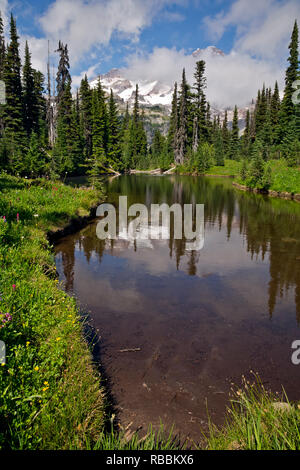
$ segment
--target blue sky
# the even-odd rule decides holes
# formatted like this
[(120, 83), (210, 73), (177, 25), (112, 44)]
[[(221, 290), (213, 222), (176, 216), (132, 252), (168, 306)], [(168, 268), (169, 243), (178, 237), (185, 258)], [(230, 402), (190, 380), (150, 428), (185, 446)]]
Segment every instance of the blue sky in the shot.
[[(105, 72), (113, 67), (120, 67), (125, 65), (128, 52), (143, 51), (149, 52), (156, 46), (162, 47), (184, 49), (188, 52), (200, 47), (204, 48), (212, 43), (211, 39), (203, 25), (203, 19), (208, 16), (216, 16), (220, 11), (228, 9), (228, 5), (233, 2), (224, 1), (190, 0), (176, 2), (160, 2), (163, 7), (158, 8), (151, 24), (141, 26), (138, 40), (131, 37), (121, 38), (117, 29), (112, 32), (109, 44), (100, 45), (96, 50), (98, 55), (103, 62), (101, 69)], [(8, 2), (8, 9), (16, 16), (20, 33), (30, 36), (40, 38), (45, 37), (45, 33), (39, 22), (40, 18), (46, 15), (49, 8), (55, 4), (64, 4), (64, 2), (44, 0), (37, 1), (33, 0), (17, 1)], [(235, 33), (234, 28), (229, 28), (222, 38), (214, 43), (225, 52), (229, 52), (233, 44)], [(95, 61), (83, 57), (74, 68), (78, 73), (83, 64), (92, 65)], [(144, 1), (144, 3), (155, 3), (151, 0)], [(71, 52), (73, 44), (68, 44)], [(105, 2), (98, 1), (94, 3), (100, 4)], [(82, 4), (87, 2), (77, 2)]]
[[(6, 16), (12, 11), (17, 19), (17, 24), (23, 48), (25, 39), (29, 41), (34, 65), (44, 71), (47, 58), (47, 43), (49, 38), (52, 53), (59, 39), (68, 43), (75, 86), (79, 84), (81, 76), (86, 72), (91, 79), (100, 73), (105, 73), (113, 67), (124, 68), (129, 76), (135, 75), (136, 79), (144, 78), (158, 79), (169, 83), (179, 79), (181, 69), (184, 65), (191, 76), (193, 65), (190, 60), (190, 53), (195, 49), (214, 45), (223, 50), (226, 55), (223, 61), (215, 62), (207, 57), (207, 70), (211, 83), (209, 90), (212, 99), (225, 105), (231, 100), (241, 104), (252, 98), (255, 87), (265, 81), (267, 85), (272, 85), (277, 78), (282, 85), (286, 63), (287, 49), (294, 19), (300, 19), (300, 2), (296, 0), (110, 0), (24, 0), (0, 0), (0, 7)], [(218, 90), (220, 87), (216, 75), (221, 79), (224, 86), (224, 99)], [(55, 53), (51, 60), (55, 62)], [(242, 86), (240, 80), (246, 82)]]

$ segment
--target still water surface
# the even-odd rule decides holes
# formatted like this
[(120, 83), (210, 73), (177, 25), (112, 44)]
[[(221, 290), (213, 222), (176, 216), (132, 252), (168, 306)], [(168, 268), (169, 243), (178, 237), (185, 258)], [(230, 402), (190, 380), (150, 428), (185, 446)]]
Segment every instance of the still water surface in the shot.
[[(128, 205), (135, 203), (197, 203), (205, 205), (205, 241), (202, 251), (187, 251), (185, 240), (154, 240), (150, 244), (134, 243), (127, 240), (101, 241), (96, 236), (97, 220), (78, 233), (62, 240), (56, 248), (57, 269), (67, 291), (78, 298), (82, 307), (90, 311), (93, 324), (101, 337), (101, 361), (109, 379), (122, 424), (131, 424), (132, 429), (152, 423), (156, 426), (161, 420), (168, 426), (175, 425), (175, 431), (198, 440), (200, 426), (205, 428), (207, 421), (207, 407), (214, 423), (222, 423), (231, 383), (240, 384), (242, 374), (251, 378), (251, 370), (259, 373), (265, 386), (279, 392), (283, 384), (290, 398), (299, 400), (300, 367), (291, 363), (291, 343), (300, 336), (300, 203), (269, 198), (236, 190), (229, 179), (215, 178), (164, 176), (123, 176), (106, 182), (108, 196), (107, 201), (116, 205), (119, 195), (128, 195)], [(135, 352), (119, 352), (125, 349), (141, 349)]]

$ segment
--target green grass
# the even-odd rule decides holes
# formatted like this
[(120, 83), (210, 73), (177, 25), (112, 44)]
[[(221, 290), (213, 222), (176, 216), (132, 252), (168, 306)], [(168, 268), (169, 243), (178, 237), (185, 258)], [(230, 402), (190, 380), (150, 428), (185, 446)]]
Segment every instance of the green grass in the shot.
[(92, 445), (87, 441), (87, 449), (94, 450), (174, 450), (185, 449), (185, 444), (181, 445), (175, 437), (174, 437), (172, 428), (169, 433), (166, 433), (162, 424), (156, 433), (150, 424), (147, 434), (145, 436), (141, 437), (138, 432), (133, 433), (128, 430), (120, 430), (117, 432), (114, 430), (113, 423), (111, 423), (111, 430), (108, 432), (102, 432), (97, 441)]
[[(299, 168), (289, 167), (284, 159), (279, 160), (271, 160), (266, 163), (266, 166), (269, 166), (271, 170), (271, 181), (270, 190), (280, 192), (284, 192), (296, 194), (300, 194), (300, 172)], [(226, 160), (224, 166), (214, 166), (209, 168), (206, 173), (208, 174), (215, 175), (234, 176), (238, 183), (245, 184), (239, 177), (239, 172), (241, 168), (241, 161)]]
[(239, 172), (241, 165), (241, 163), (237, 161), (231, 160), (225, 160), (225, 165), (223, 166), (213, 166), (209, 168), (206, 172), (206, 174), (211, 175), (237, 176)]
[(274, 160), (268, 163), (271, 167), (272, 175), (272, 180), (271, 184), (270, 189), (275, 191), (292, 193), (296, 194), (300, 194), (300, 172), (299, 168), (288, 167), (284, 160)]
[(266, 391), (258, 377), (255, 377), (254, 383), (252, 384), (244, 379), (243, 388), (233, 392), (231, 404), (227, 411), (228, 416), (225, 425), (220, 429), (216, 428), (213, 424), (210, 424), (210, 431), (207, 440), (207, 449), (222, 450), (300, 450), (300, 405), (289, 403), (284, 392), (282, 392), (282, 397), (276, 396)]
[(93, 367), (89, 350), (83, 338), (82, 325), (74, 299), (66, 295), (58, 286), (53, 255), (47, 242), (46, 231), (65, 225), (77, 213), (88, 214), (90, 207), (99, 200), (100, 194), (91, 189), (81, 190), (68, 187), (62, 184), (39, 180), (32, 182), (2, 175), (0, 181), (0, 289), (1, 295), (0, 314), (9, 313), (12, 320), (5, 323), (0, 320), (0, 339), (5, 342), (7, 350), (7, 362), (0, 367), (0, 448), (25, 449), (82, 447), (87, 436), (91, 439), (96, 439), (104, 424), (104, 394), (99, 384), (99, 376)]

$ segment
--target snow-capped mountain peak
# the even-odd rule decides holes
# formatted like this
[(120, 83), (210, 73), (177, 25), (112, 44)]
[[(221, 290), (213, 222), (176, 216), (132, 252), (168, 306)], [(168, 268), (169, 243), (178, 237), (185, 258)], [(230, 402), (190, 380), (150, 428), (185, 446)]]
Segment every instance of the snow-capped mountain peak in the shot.
[(221, 50), (217, 48), (214, 46), (208, 46), (207, 48), (203, 49), (201, 49), (199, 48), (194, 51), (193, 51), (192, 55), (194, 58), (198, 58), (202, 56), (209, 55), (215, 57), (219, 56), (220, 57), (225, 56), (225, 53)]
[[(130, 80), (122, 75), (121, 71), (117, 69), (113, 69), (105, 74), (100, 76), (101, 83), (104, 90), (109, 94), (111, 89), (115, 95), (125, 102), (129, 102), (130, 106), (133, 104), (135, 95), (136, 83), (139, 87), (139, 98), (142, 105), (152, 106), (156, 105), (171, 106), (173, 89), (170, 85), (163, 84), (156, 80), (152, 81)], [(98, 78), (89, 83), (92, 88), (97, 86)]]
[[(113, 68), (107, 73), (100, 76), (102, 87), (109, 94), (111, 89), (115, 96), (124, 103), (128, 102), (131, 107), (134, 101), (136, 84), (139, 86), (139, 98), (142, 106), (152, 106), (159, 105), (170, 108), (171, 106), (173, 90), (173, 83), (163, 83), (157, 80), (148, 81), (135, 79), (135, 77), (126, 77), (124, 72), (116, 68)], [(203, 49), (198, 48), (191, 54), (195, 60), (208, 55), (214, 57), (225, 56), (224, 52), (214, 46), (208, 46), (207, 48)], [(97, 86), (98, 78), (90, 83), (91, 87)]]

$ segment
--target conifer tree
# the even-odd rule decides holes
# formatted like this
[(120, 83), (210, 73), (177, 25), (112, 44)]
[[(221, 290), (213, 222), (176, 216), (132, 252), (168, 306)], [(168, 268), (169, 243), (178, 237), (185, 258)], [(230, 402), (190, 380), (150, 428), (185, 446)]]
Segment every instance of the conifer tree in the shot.
[(47, 115), (47, 103), (46, 99), (44, 95), (44, 87), (45, 79), (44, 75), (40, 71), (33, 69), (34, 77), (34, 83), (35, 97), (37, 108), (37, 114), (38, 120), (37, 131), (40, 142), (42, 146), (47, 147), (49, 142), (48, 141)]
[(194, 76), (195, 80), (194, 87), (195, 92), (193, 96), (194, 99), (195, 117), (196, 124), (194, 136), (193, 147), (195, 151), (198, 146), (199, 141), (202, 142), (206, 141), (208, 136), (207, 121), (207, 105), (205, 91), (206, 87), (205, 66), (205, 61), (201, 60), (196, 63), (196, 68)]
[(221, 129), (219, 129), (216, 134), (215, 141), (214, 140), (215, 154), (215, 161), (217, 166), (224, 166), (224, 146), (223, 142), (222, 133)]
[(79, 91), (80, 113), (81, 126), (85, 143), (84, 148), (84, 153), (86, 158), (89, 158), (92, 152), (92, 93), (88, 81), (86, 74), (85, 77), (82, 79)]
[(272, 131), (272, 143), (279, 143), (278, 140), (279, 128), (278, 130), (279, 123), (280, 101), (278, 82), (276, 80), (274, 90), (271, 100), (270, 107), (270, 112)]
[(249, 154), (250, 142), (251, 131), (250, 126), (250, 110), (248, 109), (246, 114), (246, 118), (245, 129), (244, 131), (242, 140), (243, 154), (244, 157), (248, 157)]
[[(3, 80), (4, 78), (5, 54), (6, 55), (5, 41), (4, 34), (4, 29), (2, 17), (0, 11), (0, 80)], [(3, 136), (4, 128), (3, 111), (4, 113), (3, 105), (0, 104), (0, 137), (2, 137)], [(2, 88), (1, 93), (6, 92)], [(1, 155), (1, 145), (0, 147), (0, 157)]]
[(163, 152), (164, 143), (164, 139), (163, 136), (159, 130), (157, 129), (154, 134), (153, 141), (151, 147), (152, 156), (153, 156), (156, 161), (158, 161), (159, 158)]
[(292, 98), (294, 91), (294, 82), (298, 79), (299, 67), (298, 44), (298, 37), (299, 37), (297, 21), (295, 21), (290, 44), (289, 45), (290, 54), (288, 59), (289, 65), (286, 71), (284, 95), (281, 106), (279, 120), (280, 118), (279, 140), (282, 141), (286, 136), (290, 140), (299, 138), (296, 134), (295, 118), (296, 112), (296, 108), (292, 100)]
[(19, 52), (19, 39), (16, 26), (15, 18), (11, 15), (10, 24), (10, 42), (8, 46), (4, 68), (3, 77), (6, 87), (6, 104), (4, 107), (3, 121), (5, 130), (5, 137), (4, 142), (11, 159), (11, 170), (17, 172), (21, 172), (24, 167), (24, 163), (22, 157), (26, 143), (23, 122), (22, 93), (21, 76), (21, 62)]
[(71, 83), (71, 78), (69, 70), (70, 66), (68, 52), (68, 46), (59, 41), (57, 52), (59, 53), (59, 61), (57, 74), (56, 79), (56, 87), (57, 95), (56, 100), (59, 107), (59, 105), (61, 100), (64, 94), (64, 92), (68, 83)]
[(30, 137), (28, 150), (25, 157), (25, 168), (24, 172), (31, 177), (35, 176), (40, 176), (43, 171), (45, 167), (45, 156), (43, 151), (41, 150), (38, 136), (33, 130)]
[(238, 116), (238, 111), (237, 106), (235, 106), (234, 111), (234, 113), (232, 125), (231, 139), (230, 146), (230, 157), (233, 159), (237, 159), (239, 154), (239, 137)]
[(126, 171), (130, 168), (130, 134), (131, 122), (131, 118), (129, 114), (129, 108), (128, 103), (127, 101), (126, 107), (125, 114), (122, 121), (121, 130), (121, 156), (123, 166)]
[(96, 173), (102, 173), (108, 165), (108, 162), (106, 154), (106, 104), (104, 99), (104, 95), (101, 84), (100, 78), (99, 78), (97, 86), (92, 92), (92, 153), (91, 157), (87, 159), (90, 168), (90, 172), (94, 177)]
[(183, 69), (181, 86), (180, 88), (179, 111), (179, 115), (178, 138), (177, 136), (178, 145), (177, 150), (175, 156), (175, 162), (178, 164), (183, 164), (187, 149), (188, 144), (189, 130), (189, 109), (190, 101), (189, 103), (190, 93), (190, 89), (186, 79), (185, 69)]
[(226, 109), (224, 119), (222, 125), (222, 138), (223, 144), (224, 158), (228, 158), (229, 154), (230, 142), (230, 135), (228, 127), (228, 114)]
[(211, 109), (210, 104), (211, 103), (207, 102), (206, 115), (206, 123), (207, 135), (207, 139), (210, 143), (212, 140), (212, 128), (211, 113)]
[(23, 70), (23, 107), (24, 127), (26, 132), (29, 137), (33, 131), (37, 133), (39, 128), (39, 109), (37, 92), (36, 87), (34, 71), (31, 65), (31, 55), (29, 50), (28, 44), (26, 40), (25, 49), (25, 60)]
[(76, 101), (73, 101), (72, 105), (72, 109), (69, 129), (70, 131), (70, 154), (72, 161), (73, 166), (73, 170), (76, 174), (80, 174), (84, 165), (84, 141), (81, 124), (80, 117), (78, 98), (78, 92), (77, 94)]
[(147, 138), (144, 126), (145, 124), (145, 113), (143, 108), (141, 115), (141, 118), (138, 123), (137, 134), (137, 143), (138, 159), (141, 163), (141, 166), (144, 166), (144, 163), (147, 157)]
[(136, 126), (137, 126), (140, 117), (139, 110), (139, 88), (137, 83), (136, 85), (135, 98), (133, 112), (133, 121)]
[(268, 157), (270, 147), (272, 143), (272, 133), (271, 112), (271, 107), (267, 106), (266, 114), (265, 117), (265, 121), (261, 135), (263, 143), (264, 143), (264, 152), (263, 154), (265, 161)]
[(108, 108), (108, 135), (107, 154), (109, 163), (112, 168), (116, 170), (122, 170), (121, 159), (121, 144), (120, 139), (121, 135), (120, 122), (117, 109), (112, 90), (111, 90)]
[(168, 151), (173, 157), (173, 161), (174, 159), (174, 155), (177, 153), (178, 149), (178, 140), (177, 142), (178, 134), (178, 105), (177, 86), (177, 82), (175, 82), (173, 96), (172, 101), (172, 105), (168, 135)]
[(267, 111), (267, 96), (265, 87), (264, 83), (261, 93), (259, 90), (258, 95), (258, 96), (256, 108), (256, 136), (260, 138), (263, 135)]
[(252, 147), (251, 162), (249, 167), (248, 174), (247, 184), (251, 187), (257, 187), (262, 188), (262, 181), (264, 173), (264, 164), (262, 156), (263, 152), (263, 145), (261, 141), (257, 138), (254, 143)]
[(139, 96), (139, 92), (138, 85), (136, 85), (135, 99), (132, 118), (131, 117), (129, 128), (129, 140), (127, 150), (127, 164), (129, 164), (130, 168), (134, 168), (141, 165), (143, 166), (145, 159), (147, 155), (147, 139), (144, 128), (144, 114), (140, 115)]
[(64, 87), (64, 91), (61, 95), (58, 109), (57, 126), (57, 136), (53, 152), (56, 160), (56, 167), (60, 174), (69, 173), (73, 171), (74, 167), (72, 159), (72, 147), (73, 145), (71, 128), (72, 112), (72, 106), (73, 106), (71, 90), (71, 81), (69, 80)]
[(5, 61), (5, 56), (6, 50), (5, 46), (4, 29), (3, 21), (1, 13), (1, 10), (0, 13), (0, 81), (3, 77)]

